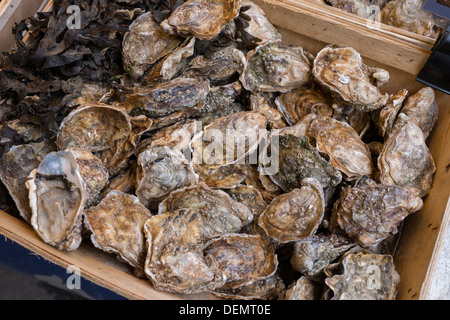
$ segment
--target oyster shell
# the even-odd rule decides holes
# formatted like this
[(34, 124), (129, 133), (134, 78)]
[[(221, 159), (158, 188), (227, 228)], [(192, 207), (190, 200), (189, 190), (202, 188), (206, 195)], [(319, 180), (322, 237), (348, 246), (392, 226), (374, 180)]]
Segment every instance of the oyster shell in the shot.
[(332, 107), (334, 111), (332, 118), (342, 122), (345, 122), (352, 126), (358, 134), (361, 139), (371, 126), (371, 118), (369, 113), (355, 109), (354, 107), (333, 103)]
[(250, 98), (250, 108), (261, 113), (265, 115), (268, 120), (271, 129), (277, 129), (286, 128), (287, 124), (282, 113), (278, 109), (275, 104), (273, 94), (269, 93), (264, 93), (260, 94), (252, 94)]
[(316, 283), (314, 281), (310, 280), (306, 277), (302, 276), (301, 278), (290, 284), (288, 288), (283, 292), (282, 296), (282, 300), (319, 300), (320, 294), (320, 286)]
[(372, 254), (357, 253), (346, 256), (342, 262), (344, 271), (343, 274), (334, 276), (325, 280), (325, 282), (332, 290), (334, 294), (331, 300), (394, 300), (397, 293), (397, 286), (400, 281), (400, 278), (395, 268), (392, 257), (393, 256)]
[[(311, 146), (307, 137), (301, 136), (297, 136), (290, 134), (284, 134), (282, 130), (277, 137), (278, 147), (274, 149), (279, 151), (275, 157), (279, 162), (279, 169), (276, 173), (268, 175), (272, 181), (286, 192), (290, 192), (294, 189), (301, 187), (301, 181), (305, 178), (316, 178), (324, 189), (337, 186), (342, 181), (342, 175), (340, 171), (336, 169), (320, 156), (316, 149)], [(267, 149), (262, 154), (262, 158), (260, 171), (264, 173), (267, 161), (264, 159), (273, 141), (275, 133), (272, 133), (270, 140), (266, 147)], [(272, 153), (270, 157), (274, 156)]]
[(389, 96), (386, 106), (371, 113), (371, 116), (377, 128), (378, 132), (381, 136), (386, 138), (393, 127), (398, 114), (402, 108), (407, 95), (408, 95), (408, 90), (404, 89)]
[(161, 23), (161, 28), (166, 32), (170, 34), (178, 34), (184, 36), (192, 35), (199, 39), (206, 40), (210, 40), (217, 36), (224, 27), (239, 14), (241, 0), (189, 0), (173, 11), (169, 18), (165, 20)]
[(436, 168), (433, 158), (427, 146), (421, 129), (404, 114), (400, 114), (396, 123), (388, 138), (378, 159), (378, 166), (380, 173), (380, 182), (387, 185), (392, 185), (407, 186), (415, 188), (420, 196), (425, 196), (430, 192)]
[[(136, 19), (129, 27), (129, 32), (125, 34), (122, 46), (122, 54), (124, 66), (129, 70), (132, 78), (137, 79), (143, 76), (146, 71), (157, 61), (171, 52), (182, 42), (182, 38), (166, 34), (155, 21), (151, 12), (147, 12)], [(153, 45), (148, 45), (150, 43)]]
[(194, 185), (198, 182), (198, 177), (195, 173), (192, 167), (181, 152), (177, 150), (163, 146), (161, 147), (150, 147), (140, 154), (138, 158), (137, 187), (136, 193), (141, 203), (148, 207), (154, 202), (158, 202), (174, 190), (184, 187)]
[(304, 239), (314, 234), (324, 218), (325, 203), (323, 190), (321, 185), (316, 179), (310, 178), (302, 179), (302, 185), (301, 189), (295, 189), (289, 193), (281, 195), (273, 200), (259, 218), (258, 224), (265, 230), (267, 235), (280, 243), (284, 243)]
[(169, 81), (173, 79), (177, 73), (183, 69), (187, 63), (187, 59), (194, 55), (194, 48), (196, 41), (196, 37), (190, 37), (192, 38), (187, 38), (183, 45), (175, 50), (165, 58), (160, 71), (161, 76), (164, 81)]
[(125, 101), (120, 104), (128, 113), (134, 115), (143, 114), (151, 118), (159, 118), (171, 115), (176, 112), (185, 110), (196, 106), (206, 97), (210, 90), (209, 81), (199, 81), (194, 79), (184, 78), (178, 78), (147, 88), (140, 88), (134, 93), (128, 95)]
[(0, 169), (0, 178), (2, 182), (8, 190), (15, 203), (20, 215), (26, 222), (30, 223), (32, 214), (29, 202), (28, 190), (24, 184), (33, 170), (39, 167), (39, 165), (49, 152), (55, 151), (56, 147), (48, 141), (43, 142), (13, 146), (9, 151), (3, 154)]
[(275, 99), (275, 103), (280, 111), (282, 113), (288, 124), (292, 126), (296, 124), (303, 118), (312, 112), (319, 117), (332, 117), (334, 111), (330, 106), (329, 98), (328, 98), (320, 92), (312, 89), (301, 88), (296, 90), (282, 94)]
[(280, 41), (268, 41), (247, 54), (247, 62), (241, 75), (240, 80), (245, 89), (254, 93), (267, 92), (287, 92), (304, 86), (311, 81), (311, 63), (303, 48), (299, 46), (289, 46), (284, 44)]
[(214, 168), (211, 170), (209, 166), (198, 166), (196, 171), (199, 175), (201, 181), (211, 188), (230, 189), (234, 188), (243, 182), (247, 174), (248, 169), (246, 164), (240, 165), (232, 164), (220, 167), (216, 169)]
[(81, 234), (82, 226), (82, 216), (85, 205), (86, 197), (86, 189), (82, 178), (79, 172), (79, 168), (73, 153), (69, 151), (51, 152), (46, 156), (37, 169), (32, 171), (26, 184), (29, 191), (29, 196), (30, 206), (32, 213), (31, 220), (31, 224), (41, 239), (46, 243), (55, 247), (59, 250), (65, 250), (69, 251), (76, 250), (79, 246), (82, 240)]
[(337, 224), (343, 230), (359, 244), (364, 247), (372, 246), (377, 244), (389, 236), (398, 232), (399, 224), (409, 215), (420, 210), (423, 205), (422, 199), (415, 194), (414, 190), (400, 186), (389, 186), (372, 182), (361, 185), (357, 183), (354, 187), (348, 187), (343, 190), (339, 199), (335, 204), (331, 224), (333, 229)]
[(363, 62), (359, 53), (351, 47), (327, 46), (317, 54), (312, 71), (315, 80), (326, 89), (337, 99), (362, 111), (372, 111), (381, 108), (386, 102), (388, 98), (388, 94), (382, 94), (377, 87), (381, 85), (389, 80), (389, 75), (387, 71), (380, 69), (367, 67)]
[(381, 9), (391, 0), (327, 0), (327, 3), (332, 6), (343, 10), (361, 17), (367, 19), (371, 18), (374, 14), (374, 13), (378, 14), (378, 12), (373, 10), (373, 6), (375, 6), (379, 9)]
[(258, 235), (236, 234), (228, 234), (211, 240), (204, 245), (203, 253), (205, 261), (210, 267), (215, 275), (215, 280), (222, 288), (235, 289), (247, 284), (250, 284), (256, 281), (265, 279), (275, 274), (278, 265), (278, 261), (274, 246), (269, 241)]
[(144, 224), (151, 216), (150, 211), (141, 204), (137, 197), (116, 191), (111, 191), (96, 207), (92, 207), (84, 211), (86, 228), (92, 232), (90, 237), (93, 244), (98, 248), (106, 252), (117, 254), (119, 258), (134, 267), (136, 275), (143, 276), (143, 268), (146, 255), (145, 238), (143, 228)]
[(420, 90), (415, 94), (409, 97), (404, 106), (401, 110), (401, 113), (405, 114), (412, 121), (422, 130), (425, 140), (427, 139), (431, 132), (438, 118), (439, 112), (439, 108), (435, 100), (435, 94), (434, 90), (430, 87), (425, 87)]
[(328, 235), (322, 234), (318, 234), (302, 240), (296, 241), (294, 244), (294, 250), (290, 261), (293, 269), (311, 278), (318, 278), (321, 271), (341, 255), (348, 250), (356, 245), (351, 239), (345, 236), (337, 234), (332, 234)]
[(316, 141), (318, 152), (326, 154), (330, 157), (330, 162), (332, 166), (344, 173), (344, 178), (349, 181), (354, 180), (366, 175), (369, 176), (374, 173), (374, 169), (369, 148), (359, 137), (358, 133), (348, 124), (328, 117), (324, 117), (313, 120), (308, 130), (308, 135), (314, 137)]

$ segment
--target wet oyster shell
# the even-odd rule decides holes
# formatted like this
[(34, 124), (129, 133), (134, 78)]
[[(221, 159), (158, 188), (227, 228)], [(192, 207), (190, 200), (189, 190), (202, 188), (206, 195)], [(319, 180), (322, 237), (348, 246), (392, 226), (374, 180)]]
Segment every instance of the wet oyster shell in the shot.
[(409, 97), (401, 111), (404, 114), (419, 127), (422, 131), (425, 139), (427, 139), (433, 129), (436, 122), (438, 118), (439, 112), (439, 108), (435, 100), (435, 93), (433, 89), (429, 87), (425, 87), (420, 90), (415, 94)]
[(140, 154), (138, 158), (137, 186), (136, 194), (143, 205), (149, 207), (152, 202), (158, 202), (171, 192), (177, 189), (197, 184), (198, 178), (191, 165), (180, 151), (163, 146), (164, 147), (150, 147)]
[(261, 215), (258, 222), (260, 226), (265, 230), (267, 235), (280, 243), (284, 243), (304, 239), (314, 234), (320, 225), (324, 217), (325, 203), (323, 190), (321, 184), (315, 179), (311, 178), (307, 178), (302, 181), (302, 189), (295, 189), (289, 193), (281, 195), (273, 200)]
[(388, 94), (383, 95), (377, 87), (389, 80), (389, 74), (385, 70), (374, 68), (370, 68), (363, 64), (360, 54), (354, 49), (349, 47), (327, 46), (317, 54), (312, 71), (315, 80), (326, 89), (337, 99), (362, 111), (372, 111), (381, 108), (386, 102), (388, 98)]
[(90, 237), (93, 244), (98, 248), (106, 252), (117, 254), (119, 258), (134, 267), (136, 275), (143, 276), (143, 268), (146, 255), (145, 238), (143, 228), (144, 224), (151, 216), (150, 211), (141, 204), (135, 196), (116, 191), (111, 191), (96, 207), (92, 207), (84, 211), (86, 228), (92, 232)]
[(331, 165), (343, 173), (346, 180), (352, 181), (366, 175), (369, 176), (374, 173), (374, 168), (369, 148), (359, 137), (358, 133), (349, 124), (327, 117), (323, 117), (312, 121), (308, 131), (308, 135), (314, 137), (316, 141), (318, 152), (329, 155)]
[(332, 290), (334, 294), (331, 300), (394, 300), (397, 293), (397, 286), (400, 281), (400, 278), (395, 268), (392, 257), (393, 256), (372, 254), (357, 253), (346, 256), (342, 263), (344, 271), (343, 274), (334, 276), (325, 280), (325, 282)]
[(371, 113), (371, 116), (377, 128), (378, 132), (381, 136), (386, 138), (393, 127), (398, 114), (402, 108), (405, 100), (408, 94), (408, 90), (404, 89), (389, 96), (386, 106)]
[(189, 0), (176, 9), (169, 17), (161, 23), (161, 28), (166, 32), (170, 34), (178, 34), (184, 36), (192, 35), (199, 39), (206, 40), (211, 40), (232, 20), (239, 14), (241, 0)]
[(364, 247), (372, 246), (377, 244), (398, 231), (399, 224), (409, 215), (420, 210), (423, 205), (422, 199), (415, 194), (414, 190), (400, 186), (389, 186), (373, 182), (370, 184), (365, 184), (361, 185), (357, 184), (353, 187), (348, 187), (344, 189), (340, 197), (334, 206), (331, 224), (333, 229), (337, 224), (343, 230), (359, 244)]
[(278, 265), (278, 261), (274, 246), (269, 241), (258, 235), (234, 234), (228, 234), (221, 237), (211, 240), (204, 245), (203, 253), (205, 261), (213, 271), (215, 275), (215, 281), (221, 284), (222, 288), (234, 289), (256, 281), (265, 279), (275, 274)]
[(303, 276), (294, 282), (289, 285), (285, 292), (283, 292), (281, 300), (319, 300), (320, 294), (320, 286), (315, 282), (311, 280)]
[(82, 178), (79, 172), (79, 168), (73, 153), (69, 151), (51, 152), (46, 156), (37, 169), (32, 171), (26, 183), (29, 193), (30, 206), (32, 213), (31, 220), (31, 224), (39, 236), (44, 242), (61, 250), (73, 251), (78, 248), (82, 240), (81, 234), (82, 224), (82, 216), (85, 205), (86, 197), (86, 189)]
[[(178, 46), (182, 42), (182, 38), (170, 35), (164, 32), (155, 21), (151, 12), (147, 12), (135, 20), (129, 27), (130, 31), (124, 35), (122, 47), (122, 55), (125, 68), (129, 69), (132, 78), (137, 79), (141, 77), (155, 62), (168, 54)], [(148, 45), (150, 43), (153, 45)]]
[(404, 114), (400, 114), (395, 126), (389, 136), (378, 159), (378, 166), (380, 173), (380, 180), (382, 184), (405, 186), (416, 188), (419, 195), (424, 196), (428, 194), (432, 187), (433, 178), (436, 171), (434, 160), (427, 146), (421, 129)]
[(241, 75), (240, 80), (245, 89), (253, 93), (268, 92), (287, 92), (304, 86), (311, 81), (311, 63), (303, 48), (299, 46), (289, 46), (284, 44), (280, 41), (268, 41), (247, 54), (247, 62)]

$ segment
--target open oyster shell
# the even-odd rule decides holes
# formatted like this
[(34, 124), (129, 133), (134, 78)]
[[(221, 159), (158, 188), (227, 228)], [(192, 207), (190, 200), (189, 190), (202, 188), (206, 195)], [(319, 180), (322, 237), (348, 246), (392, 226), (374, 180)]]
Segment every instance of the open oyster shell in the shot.
[(119, 258), (134, 267), (136, 275), (143, 276), (143, 268), (146, 255), (145, 238), (143, 228), (144, 224), (151, 216), (150, 211), (141, 204), (137, 197), (116, 191), (111, 191), (96, 207), (92, 207), (84, 211), (86, 228), (92, 232), (91, 237), (92, 243), (98, 248), (106, 252), (117, 254)]
[(361, 184), (357, 183), (354, 187), (348, 187), (344, 189), (338, 201), (335, 204), (331, 224), (333, 229), (336, 224), (358, 243), (362, 246), (367, 247), (375, 245), (385, 239), (389, 236), (398, 232), (399, 224), (409, 215), (420, 210), (423, 205), (422, 199), (415, 194), (414, 190), (400, 186), (389, 186), (377, 183), (372, 181)]
[[(178, 46), (182, 42), (181, 38), (165, 33), (155, 21), (151, 12), (147, 12), (135, 20), (129, 27), (130, 31), (124, 36), (122, 47), (122, 55), (125, 68), (129, 69), (131, 77), (135, 79), (139, 78), (156, 62), (168, 54)], [(148, 45), (150, 43), (153, 45)]]
[(346, 180), (352, 181), (366, 175), (369, 176), (374, 173), (374, 168), (369, 148), (359, 137), (358, 133), (349, 124), (327, 117), (322, 117), (312, 121), (308, 131), (308, 135), (315, 138), (318, 151), (329, 156), (331, 165), (342, 172)]
[(44, 242), (55, 247), (59, 250), (65, 250), (69, 251), (76, 250), (81, 243), (82, 217), (86, 199), (86, 191), (84, 182), (80, 174), (76, 158), (72, 152), (68, 151), (51, 152), (46, 156), (37, 169), (32, 171), (26, 184), (29, 191), (29, 200), (32, 213), (31, 220), (31, 224), (36, 232)]
[(241, 0), (189, 0), (176, 9), (169, 18), (161, 23), (161, 28), (166, 32), (170, 34), (178, 34), (184, 36), (192, 35), (199, 39), (206, 40), (210, 40), (217, 36), (225, 26), (239, 14), (240, 4)]
[(289, 46), (284, 44), (280, 41), (268, 41), (247, 54), (247, 62), (241, 75), (240, 79), (244, 87), (249, 91), (254, 93), (267, 92), (287, 92), (304, 86), (311, 81), (311, 63), (303, 48), (299, 46)]
[(396, 123), (388, 138), (378, 159), (378, 166), (380, 173), (380, 180), (383, 184), (390, 185), (408, 186), (415, 188), (420, 196), (425, 196), (430, 192), (434, 175), (436, 171), (434, 160), (425, 142), (422, 130), (404, 114), (400, 114)]
[(267, 235), (280, 243), (284, 243), (304, 239), (314, 234), (323, 220), (325, 207), (323, 190), (321, 185), (316, 179), (310, 178), (303, 179), (301, 189), (295, 189), (289, 193), (281, 195), (273, 200), (259, 218), (259, 225), (265, 230)]
[(372, 111), (381, 108), (386, 102), (388, 98), (387, 94), (383, 94), (379, 91), (378, 87), (389, 80), (389, 74), (385, 70), (374, 68), (370, 68), (363, 64), (360, 54), (354, 49), (349, 47), (327, 46), (317, 54), (312, 71), (315, 80), (332, 94), (335, 98), (355, 107), (362, 111)]
[(138, 158), (137, 187), (136, 193), (141, 203), (148, 207), (154, 202), (158, 202), (174, 190), (189, 186), (194, 185), (198, 182), (198, 178), (191, 165), (180, 151), (163, 146), (164, 147), (150, 147), (141, 153)]
[(394, 300), (397, 293), (397, 286), (400, 281), (400, 277), (395, 269), (392, 256), (384, 255), (358, 253), (347, 255), (342, 262), (344, 273), (326, 279), (325, 282), (332, 290), (334, 294), (331, 300)]

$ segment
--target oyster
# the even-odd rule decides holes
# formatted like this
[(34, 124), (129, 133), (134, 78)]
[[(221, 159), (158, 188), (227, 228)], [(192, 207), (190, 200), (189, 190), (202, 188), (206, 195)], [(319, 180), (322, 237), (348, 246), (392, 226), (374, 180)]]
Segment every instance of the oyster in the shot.
[(268, 92), (287, 92), (307, 85), (311, 80), (311, 63), (303, 48), (299, 46), (289, 46), (284, 44), (280, 41), (268, 41), (247, 54), (247, 62), (241, 75), (240, 79), (245, 89), (253, 93)]
[(162, 64), (160, 72), (161, 76), (164, 81), (169, 81), (173, 79), (177, 73), (183, 69), (187, 64), (187, 59), (194, 55), (194, 48), (196, 41), (196, 37), (186, 38), (186, 40), (184, 44), (175, 50), (165, 58)]
[(194, 137), (191, 143), (191, 149), (193, 152), (192, 160), (195, 168), (201, 165), (207, 165), (218, 168), (222, 166), (243, 162), (245, 162), (245, 157), (255, 151), (263, 137), (260, 131), (265, 129), (267, 124), (267, 120), (265, 116), (260, 113), (255, 111), (245, 112), (236, 113), (226, 117), (217, 119)]
[(334, 276), (326, 279), (325, 282), (332, 290), (334, 294), (331, 300), (394, 300), (397, 293), (397, 286), (400, 281), (400, 278), (395, 268), (392, 257), (393, 256), (372, 254), (357, 253), (347, 255), (342, 262), (343, 268), (343, 274)]
[(328, 235), (322, 234), (318, 234), (302, 240), (296, 241), (294, 244), (294, 250), (290, 261), (293, 269), (311, 278), (318, 278), (321, 271), (341, 255), (348, 250), (356, 245), (352, 240), (345, 236), (337, 234), (332, 234)]
[(332, 6), (343, 10), (361, 17), (367, 19), (371, 18), (374, 14), (378, 14), (379, 10), (374, 12), (373, 7), (381, 9), (391, 0), (327, 0), (327, 3)]
[(312, 89), (301, 88), (296, 90), (282, 94), (276, 98), (275, 102), (278, 108), (283, 115), (289, 125), (295, 125), (303, 118), (312, 112), (319, 117), (332, 117), (333, 113), (333, 109), (330, 107), (330, 103), (328, 98), (320, 92)]
[(217, 36), (224, 27), (239, 14), (241, 0), (189, 0), (176, 9), (172, 13), (168, 19), (164, 20), (161, 24), (161, 28), (166, 32), (170, 34), (178, 34), (184, 36), (192, 35), (199, 39), (206, 40), (210, 40)]
[(86, 189), (82, 178), (79, 172), (79, 168), (73, 153), (69, 151), (51, 152), (46, 156), (37, 169), (32, 171), (26, 184), (29, 191), (29, 198), (32, 215), (31, 218), (31, 224), (41, 239), (46, 243), (55, 247), (59, 250), (65, 250), (69, 251), (76, 250), (79, 246), (82, 240), (81, 234), (82, 226), (82, 216), (85, 205), (86, 197)]
[(151, 118), (159, 118), (167, 116), (179, 111), (182, 111), (196, 106), (206, 97), (210, 90), (209, 81), (199, 81), (194, 79), (184, 78), (176, 78), (176, 79), (159, 84), (148, 88), (144, 87), (139, 89), (134, 93), (128, 95), (125, 101), (120, 104), (120, 107), (124, 108), (128, 113), (134, 115), (143, 114)]
[(136, 175), (137, 167), (136, 161), (132, 161), (127, 169), (114, 176), (110, 178), (105, 188), (101, 191), (100, 198), (102, 199), (108, 195), (112, 191), (116, 191), (129, 194), (135, 194)]
[(263, 93), (259, 94), (252, 94), (250, 98), (250, 108), (261, 113), (265, 115), (268, 120), (271, 129), (279, 129), (287, 127), (287, 124), (282, 113), (278, 109), (275, 104), (273, 94), (269, 93)]
[(256, 221), (258, 217), (262, 214), (268, 205), (264, 199), (261, 193), (256, 188), (252, 186), (243, 185), (239, 185), (233, 188), (226, 190), (232, 199), (248, 207), (254, 216), (254, 221)]
[(388, 94), (382, 94), (377, 87), (380, 86), (389, 80), (389, 75), (387, 71), (381, 69), (368, 67), (364, 65), (360, 54), (354, 49), (349, 47), (327, 46), (317, 54), (312, 71), (315, 80), (332, 94), (336, 98), (362, 111), (372, 111), (381, 108), (386, 102), (388, 98)]
[(314, 137), (316, 141), (318, 152), (329, 155), (331, 165), (342, 172), (347, 180), (354, 180), (366, 175), (368, 176), (374, 173), (374, 169), (369, 148), (359, 137), (358, 133), (348, 124), (328, 117), (324, 117), (313, 120), (308, 130), (308, 135)]
[(274, 246), (269, 241), (258, 235), (234, 234), (228, 234), (221, 237), (211, 240), (204, 245), (203, 253), (205, 261), (214, 273), (216, 282), (221, 284), (220, 287), (229, 289), (238, 288), (244, 285), (273, 276), (277, 270), (278, 261)]
[(333, 103), (332, 107), (334, 111), (332, 118), (342, 122), (345, 122), (352, 126), (358, 134), (361, 139), (371, 126), (371, 118), (369, 113), (355, 109), (355, 108), (350, 106)]
[(387, 185), (392, 185), (407, 186), (415, 188), (420, 196), (425, 196), (430, 192), (434, 175), (436, 171), (434, 160), (427, 146), (421, 129), (404, 114), (400, 114), (393, 129), (384, 145), (383, 149), (378, 159), (378, 166), (380, 173), (380, 182)]
[[(320, 156), (316, 149), (311, 146), (307, 137), (301, 136), (297, 136), (290, 134), (284, 134), (282, 130), (277, 138), (279, 147), (274, 149), (279, 151), (275, 157), (279, 162), (279, 170), (275, 173), (269, 175), (270, 179), (287, 193), (295, 189), (301, 187), (301, 181), (305, 178), (316, 178), (324, 189), (337, 186), (342, 181), (342, 175), (340, 171), (336, 169)], [(264, 173), (267, 161), (264, 159), (271, 145), (276, 134), (272, 133), (269, 142), (266, 147), (267, 149), (261, 154), (262, 158), (260, 171)], [(270, 154), (270, 158), (275, 155)]]
[(386, 138), (393, 127), (398, 114), (402, 108), (407, 95), (408, 95), (408, 90), (404, 89), (394, 94), (389, 96), (386, 106), (371, 113), (371, 116), (377, 128), (378, 132), (381, 136)]
[[(122, 47), (122, 54), (124, 66), (129, 70), (132, 78), (137, 79), (143, 76), (146, 71), (156, 62), (171, 52), (182, 42), (182, 38), (166, 34), (155, 21), (151, 12), (147, 12), (138, 18), (130, 25), (128, 33), (124, 37)], [(153, 45), (148, 45), (150, 43)]]
[(419, 127), (422, 131), (425, 139), (427, 139), (433, 128), (437, 120), (439, 113), (439, 109), (437, 104), (435, 100), (435, 93), (433, 89), (429, 87), (425, 87), (420, 90), (415, 94), (409, 97), (401, 111), (404, 114)]
[(306, 277), (303, 276), (297, 280), (289, 285), (289, 287), (285, 290), (281, 296), (283, 300), (319, 300), (320, 294), (320, 286), (316, 283), (314, 281), (310, 280)]
[(216, 169), (214, 167), (211, 171), (210, 166), (198, 166), (196, 171), (200, 177), (200, 181), (204, 182), (208, 186), (212, 188), (229, 189), (235, 188), (237, 186), (242, 183), (246, 176), (247, 172), (247, 165), (238, 165), (233, 164), (220, 167)]
[(8, 190), (15, 203), (20, 215), (26, 222), (30, 222), (32, 213), (29, 202), (28, 191), (25, 185), (26, 180), (32, 171), (37, 168), (48, 153), (55, 151), (56, 147), (48, 141), (43, 142), (13, 146), (9, 151), (4, 153), (2, 159), (0, 169), (0, 178), (2, 182)]
[(316, 179), (310, 178), (302, 179), (302, 185), (301, 189), (295, 189), (289, 193), (281, 195), (273, 200), (259, 218), (259, 224), (266, 232), (268, 236), (282, 243), (304, 239), (314, 234), (324, 218), (325, 203), (323, 190), (321, 185)]
[(140, 154), (138, 158), (137, 187), (136, 193), (141, 203), (148, 207), (154, 202), (158, 202), (174, 190), (184, 187), (195, 185), (198, 181), (198, 177), (195, 173), (192, 167), (181, 152), (177, 150), (163, 146), (161, 147), (150, 147)]
[(106, 252), (117, 254), (119, 258), (134, 267), (136, 275), (143, 276), (143, 268), (146, 255), (145, 240), (143, 227), (145, 222), (151, 217), (150, 211), (141, 204), (137, 197), (116, 191), (111, 191), (96, 207), (92, 207), (84, 211), (86, 228), (92, 232), (91, 237), (92, 243), (98, 248)]
[(400, 186), (389, 186), (377, 183), (369, 180), (363, 184), (358, 183), (353, 187), (344, 188), (338, 201), (335, 204), (331, 224), (333, 229), (337, 225), (343, 230), (359, 244), (364, 247), (372, 246), (377, 244), (385, 239), (389, 236), (398, 232), (399, 224), (409, 215), (420, 210), (423, 205), (422, 199), (415, 194), (414, 190)]

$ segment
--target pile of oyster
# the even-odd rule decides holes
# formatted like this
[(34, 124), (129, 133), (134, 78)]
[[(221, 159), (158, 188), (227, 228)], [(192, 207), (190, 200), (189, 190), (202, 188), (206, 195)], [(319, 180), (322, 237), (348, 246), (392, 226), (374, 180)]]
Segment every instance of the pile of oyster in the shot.
[(137, 276), (147, 278), (156, 289), (179, 294), (209, 293), (228, 299), (394, 299), (399, 278), (392, 258), (405, 217), (422, 209), (422, 199), (430, 192), (435, 168), (426, 141), (437, 119), (438, 111), (432, 88), (425, 88), (410, 96), (406, 89), (391, 95), (379, 90), (390, 79), (387, 71), (365, 65), (359, 53), (348, 47), (329, 45), (314, 56), (301, 47), (287, 45), (259, 7), (247, 0), (190, 0), (180, 3), (164, 21), (157, 22), (151, 11), (142, 14), (133, 22), (123, 42), (123, 62), (128, 71), (121, 79), (124, 89), (120, 98), (109, 89), (95, 83), (86, 83), (83, 96), (71, 102), (73, 110), (61, 123), (55, 140), (31, 143), (41, 128), (19, 121), (13, 125), (30, 139), (10, 149), (2, 158), (1, 179), (11, 194), (23, 219), (29, 223), (44, 242), (61, 250), (76, 250), (83, 241), (91, 241), (95, 247), (115, 255), (130, 266)]

